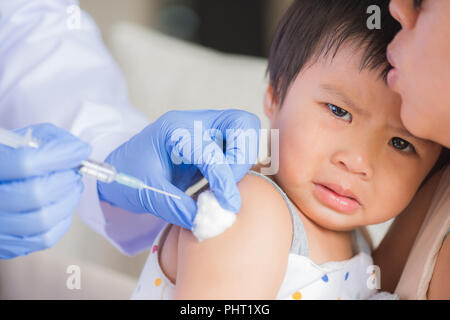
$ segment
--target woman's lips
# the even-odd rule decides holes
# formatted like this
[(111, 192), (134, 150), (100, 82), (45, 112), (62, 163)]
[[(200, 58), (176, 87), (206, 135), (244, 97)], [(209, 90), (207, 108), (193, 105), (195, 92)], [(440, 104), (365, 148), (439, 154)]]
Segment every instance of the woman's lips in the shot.
[(392, 67), (392, 69), (388, 72), (387, 77), (387, 83), (390, 88), (394, 88), (393, 87), (396, 82), (398, 78), (398, 70), (396, 67), (395, 62), (391, 53), (389, 50), (387, 50), (386, 55), (387, 59), (389, 63)]
[(314, 195), (321, 203), (330, 208), (337, 211), (344, 213), (350, 213), (356, 210), (361, 206), (357, 199), (342, 195), (327, 187), (321, 184), (314, 183), (314, 192), (313, 190)]
[(387, 49), (386, 54), (387, 59), (389, 64), (393, 67), (395, 67), (395, 63), (391, 53), (389, 49)]
[(388, 72), (387, 77), (387, 81), (388, 87), (392, 89), (396, 82), (398, 78), (398, 70), (395, 68), (393, 68)]

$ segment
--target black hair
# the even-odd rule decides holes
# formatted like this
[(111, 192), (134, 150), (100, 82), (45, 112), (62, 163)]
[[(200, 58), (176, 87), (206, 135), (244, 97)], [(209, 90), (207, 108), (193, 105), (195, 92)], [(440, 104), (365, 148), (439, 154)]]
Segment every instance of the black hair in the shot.
[(450, 164), (450, 149), (443, 147), (439, 157), (435, 164), (421, 184), (419, 188), (419, 189), (435, 174), (442, 169)]
[[(373, 70), (381, 68), (381, 75), (385, 78), (391, 67), (387, 62), (386, 53), (387, 46), (401, 28), (400, 24), (389, 14), (389, 0), (295, 0), (283, 17), (276, 31), (271, 45), (267, 71), (270, 77), (270, 83), (273, 88), (273, 99), (281, 106), (291, 84), (303, 67), (314, 58), (318, 59), (331, 53), (334, 57), (342, 44), (351, 41), (359, 47), (364, 48), (361, 64), (361, 69), (368, 68)], [(371, 15), (366, 12), (371, 5), (376, 5), (380, 10), (380, 29), (369, 29), (367, 21)]]

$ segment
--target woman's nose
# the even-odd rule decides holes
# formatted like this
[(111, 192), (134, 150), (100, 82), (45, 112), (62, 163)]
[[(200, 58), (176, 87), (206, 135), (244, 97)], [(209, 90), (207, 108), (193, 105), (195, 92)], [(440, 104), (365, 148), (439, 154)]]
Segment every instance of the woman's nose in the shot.
[(390, 12), (393, 17), (400, 23), (403, 29), (412, 29), (415, 25), (419, 12), (419, 11), (416, 7), (415, 9), (413, 0), (391, 0), (389, 8), (390, 8)]
[(364, 150), (366, 148), (362, 148), (358, 150), (345, 150), (339, 151), (334, 153), (332, 157), (332, 163), (341, 169), (345, 170), (353, 174), (355, 174), (366, 180), (370, 179), (373, 175), (373, 169), (371, 163), (371, 157), (369, 154), (369, 152)]

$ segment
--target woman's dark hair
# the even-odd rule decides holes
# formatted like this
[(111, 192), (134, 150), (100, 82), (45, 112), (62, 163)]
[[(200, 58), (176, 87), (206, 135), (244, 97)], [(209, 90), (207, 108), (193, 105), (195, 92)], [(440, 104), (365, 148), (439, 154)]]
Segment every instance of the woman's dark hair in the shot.
[[(361, 69), (367, 68), (372, 69), (381, 69), (381, 76), (385, 77), (390, 68), (386, 56), (386, 50), (387, 46), (401, 28), (400, 24), (389, 14), (389, 0), (295, 0), (280, 22), (271, 44), (267, 71), (270, 77), (270, 83), (273, 88), (273, 96), (281, 107), (291, 84), (304, 66), (314, 58), (319, 58), (330, 54), (334, 57), (342, 44), (348, 41), (363, 49), (363, 57), (361, 63)], [(380, 29), (369, 29), (367, 21), (374, 13), (366, 13), (375, 5), (380, 11)]]
[(439, 171), (446, 166), (450, 164), (450, 149), (443, 147), (443, 148), (437, 161), (422, 183), (419, 189), (435, 174)]

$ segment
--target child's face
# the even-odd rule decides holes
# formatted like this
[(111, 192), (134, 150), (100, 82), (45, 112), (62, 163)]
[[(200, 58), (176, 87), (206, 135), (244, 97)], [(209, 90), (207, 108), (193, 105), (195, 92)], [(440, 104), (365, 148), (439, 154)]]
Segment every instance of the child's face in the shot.
[[(349, 230), (358, 226), (380, 223), (397, 215), (405, 208), (437, 159), (441, 149), (439, 145), (410, 135), (400, 121), (400, 97), (386, 86), (378, 71), (360, 70), (361, 55), (350, 46), (344, 44), (333, 59), (328, 58), (322, 59), (308, 67), (304, 67), (291, 86), (282, 107), (271, 105), (271, 87), (267, 90), (265, 101), (265, 111), (271, 122), (271, 127), (280, 130), (279, 158), (280, 162), (277, 181), (297, 206), (307, 217), (323, 227), (334, 230)], [(322, 185), (330, 187), (340, 194), (350, 192), (358, 201), (339, 196)], [(417, 154), (406, 142), (413, 144)]]

